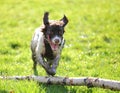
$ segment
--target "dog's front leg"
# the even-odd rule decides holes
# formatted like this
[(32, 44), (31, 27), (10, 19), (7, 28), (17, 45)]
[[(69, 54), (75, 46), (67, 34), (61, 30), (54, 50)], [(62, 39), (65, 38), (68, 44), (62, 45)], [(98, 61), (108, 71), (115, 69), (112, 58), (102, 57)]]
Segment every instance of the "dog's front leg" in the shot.
[(45, 62), (40, 54), (38, 55), (36, 55), (36, 59), (37, 63), (39, 63), (47, 72), (50, 67), (47, 63), (48, 62)]
[(59, 64), (60, 55), (57, 56), (52, 60), (53, 62), (51, 66), (48, 71), (48, 74), (54, 76), (56, 74), (56, 70)]

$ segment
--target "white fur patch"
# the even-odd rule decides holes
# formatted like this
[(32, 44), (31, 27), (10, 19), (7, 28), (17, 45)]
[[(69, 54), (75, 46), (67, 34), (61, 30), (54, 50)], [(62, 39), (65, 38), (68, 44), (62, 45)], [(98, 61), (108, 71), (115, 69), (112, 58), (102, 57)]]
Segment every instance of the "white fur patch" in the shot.
[(41, 28), (37, 28), (35, 31), (32, 41), (32, 45), (31, 43), (32, 46), (31, 47), (35, 48), (36, 54), (44, 54), (45, 53), (44, 40), (44, 36), (42, 31), (41, 33)]

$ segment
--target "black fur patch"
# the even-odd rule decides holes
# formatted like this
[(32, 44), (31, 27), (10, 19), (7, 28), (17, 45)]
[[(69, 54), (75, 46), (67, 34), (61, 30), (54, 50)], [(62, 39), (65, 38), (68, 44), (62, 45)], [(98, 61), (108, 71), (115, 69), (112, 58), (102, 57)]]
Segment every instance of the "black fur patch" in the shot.
[(44, 40), (45, 46), (45, 54), (42, 56), (45, 57), (47, 59), (53, 60), (54, 58), (53, 52), (50, 45), (47, 40)]

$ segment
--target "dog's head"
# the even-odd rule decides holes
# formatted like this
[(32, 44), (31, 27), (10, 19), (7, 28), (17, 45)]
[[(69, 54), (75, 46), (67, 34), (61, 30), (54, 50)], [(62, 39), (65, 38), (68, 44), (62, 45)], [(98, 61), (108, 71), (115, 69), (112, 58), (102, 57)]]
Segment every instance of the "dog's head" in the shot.
[(45, 27), (43, 31), (44, 34), (46, 39), (48, 40), (53, 51), (56, 51), (59, 47), (62, 42), (64, 31), (65, 33), (64, 28), (68, 22), (68, 20), (66, 16), (64, 14), (64, 16), (61, 20), (57, 21), (55, 20), (51, 21), (53, 20), (49, 21), (48, 15), (50, 14), (47, 12), (46, 11), (43, 18), (43, 22)]

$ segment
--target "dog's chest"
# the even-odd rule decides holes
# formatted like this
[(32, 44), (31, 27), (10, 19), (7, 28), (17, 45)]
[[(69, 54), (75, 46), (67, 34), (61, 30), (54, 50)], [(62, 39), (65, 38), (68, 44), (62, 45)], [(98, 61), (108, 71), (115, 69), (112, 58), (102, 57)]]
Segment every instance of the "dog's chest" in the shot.
[(54, 55), (52, 50), (48, 42), (47, 44), (45, 40), (44, 42), (45, 48), (45, 52), (43, 56), (48, 59), (54, 59)]

